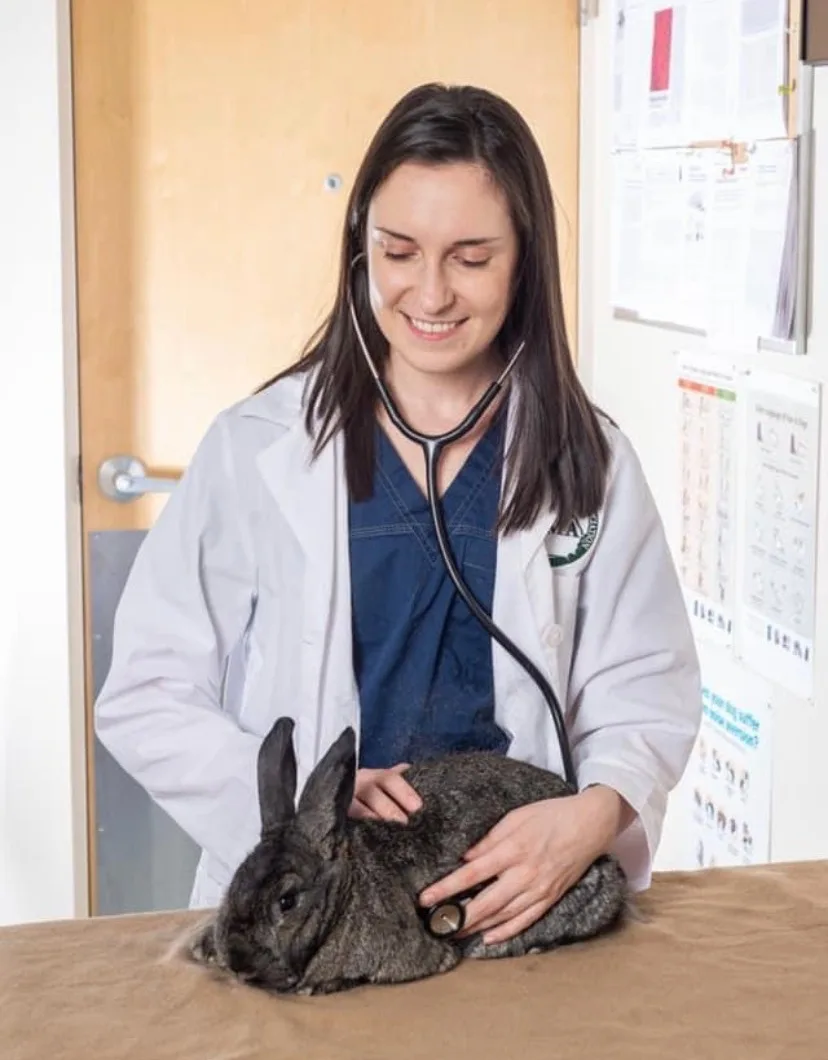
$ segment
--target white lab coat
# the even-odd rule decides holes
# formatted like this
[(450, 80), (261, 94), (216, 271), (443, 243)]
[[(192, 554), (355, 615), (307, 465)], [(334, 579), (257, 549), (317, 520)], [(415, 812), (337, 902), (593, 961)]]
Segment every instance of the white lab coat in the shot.
[[(301, 377), (291, 377), (225, 411), (212, 424), (181, 481), (139, 551), (117, 611), (111, 668), (96, 704), (96, 732), (114, 757), (203, 849), (190, 904), (196, 907), (215, 906), (235, 869), (259, 837), (255, 760), (262, 737), (280, 714), (295, 718), (299, 784), (346, 724), (359, 728), (358, 693), (353, 676), (347, 507), (341, 438), (337, 437), (314, 462), (303, 421)], [(587, 537), (595, 541), (582, 557), (554, 567), (548, 555), (572, 554), (577, 539), (549, 535), (550, 516), (527, 530), (499, 540), (492, 616), (547, 676), (564, 706), (579, 786), (600, 782), (619, 790), (638, 814), (615, 848), (635, 888), (647, 887), (669, 791), (681, 776), (699, 725), (701, 702), (697, 658), (677, 578), (658, 515), (634, 451), (620, 430), (607, 426), (613, 457), (605, 505)], [(499, 645), (492, 647), (497, 721), (513, 736), (509, 754), (561, 771), (557, 737), (547, 705), (530, 677)]]

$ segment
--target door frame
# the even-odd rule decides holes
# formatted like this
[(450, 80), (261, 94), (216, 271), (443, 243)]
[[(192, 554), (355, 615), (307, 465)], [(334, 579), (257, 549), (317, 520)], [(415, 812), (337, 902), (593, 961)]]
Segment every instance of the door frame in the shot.
[[(71, 800), (44, 799), (30, 813), (29, 827), (36, 836), (57, 820), (71, 837), (70, 867), (63, 856), (49, 854), (50, 893), (42, 898), (34, 918), (90, 915), (90, 794), (88, 784), (86, 688), (88, 677), (84, 640), (82, 540), (78, 488), (79, 444), (78, 415), (78, 352), (74, 239), (75, 199), (74, 195), (71, 65), (71, 0), (9, 0), (11, 17), (26, 20), (50, 60), (39, 64), (28, 85), (53, 102), (52, 112), (36, 119), (44, 126), (35, 131), (54, 137), (54, 119), (57, 115), (59, 147), (56, 178), (47, 190), (39, 190), (39, 173), (31, 170), (31, 196), (39, 196), (37, 207), (54, 217), (61, 236), (48, 260), (39, 260), (40, 275), (56, 272), (62, 277), (62, 345), (47, 367), (64, 389), (66, 414), (61, 453), (65, 496), (64, 525), (54, 527), (49, 546), (64, 560), (66, 608), (49, 618), (47, 645), (37, 630), (39, 654), (48, 659), (67, 657), (69, 663), (53, 676), (50, 687), (57, 685), (57, 703), (68, 706), (69, 717), (53, 735), (58, 755), (71, 764)], [(600, 172), (603, 139), (601, 133), (607, 110), (602, 80), (595, 77), (605, 50), (600, 42), (611, 12), (607, 10), (580, 25), (579, 217), (577, 304), (577, 341), (579, 372), (589, 386), (593, 356), (593, 330), (590, 326), (596, 294), (592, 280), (608, 235), (593, 217), (595, 173)], [(21, 145), (32, 132), (32, 122), (11, 128)], [(4, 43), (0, 32), (0, 61), (16, 42)], [(27, 558), (32, 563), (42, 563), (42, 551)], [(0, 103), (0, 128), (5, 113)], [(575, 12), (579, 0), (570, 0)]]
[(0, 339), (9, 357), (0, 402), (0, 477), (8, 507), (0, 528), (0, 545), (9, 575), (0, 588), (0, 761), (5, 799), (0, 799), (0, 924), (84, 916), (88, 911), (86, 751), (81, 513), (77, 471), (79, 444), (70, 27), (70, 0), (6, 0), (0, 7), (0, 138), (14, 163), (0, 175), (0, 229), (11, 236), (0, 241), (0, 273), (12, 295), (3, 305)]

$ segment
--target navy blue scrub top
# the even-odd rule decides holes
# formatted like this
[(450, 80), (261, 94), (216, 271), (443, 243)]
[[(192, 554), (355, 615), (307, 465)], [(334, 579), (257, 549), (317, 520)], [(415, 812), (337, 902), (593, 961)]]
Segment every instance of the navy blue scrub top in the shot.
[[(491, 639), (453, 587), (440, 555), (426, 497), (383, 430), (377, 424), (373, 496), (349, 506), (349, 541), (352, 593), (354, 668), (361, 708), (360, 767), (386, 768), (400, 762), (414, 762), (434, 755), (471, 749), (508, 750), (509, 738), (495, 722)], [(441, 498), (452, 549), (462, 576), (481, 605), (491, 614), (497, 555), (496, 523), (500, 492), (505, 402)]]

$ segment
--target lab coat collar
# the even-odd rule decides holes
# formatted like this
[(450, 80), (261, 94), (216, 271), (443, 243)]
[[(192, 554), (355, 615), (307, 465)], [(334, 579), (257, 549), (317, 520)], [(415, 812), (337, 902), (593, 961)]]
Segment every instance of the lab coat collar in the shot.
[(308, 565), (317, 576), (330, 584), (333, 576), (334, 544), (337, 538), (337, 511), (344, 486), (344, 476), (339, 475), (343, 455), (341, 439), (337, 434), (315, 458), (312, 440), (306, 430), (303, 416), (300, 412), (284, 433), (257, 456), (257, 463), (265, 483), (303, 550), (312, 562)]
[(243, 416), (262, 419), (285, 428), (272, 443), (257, 455), (257, 464), (266, 485), (310, 562), (308, 568), (321, 595), (333, 584), (338, 523), (344, 512), (344, 475), (340, 475), (344, 456), (341, 436), (336, 434), (316, 457), (313, 453), (313, 443), (305, 424), (305, 388), (312, 377), (309, 372), (289, 376), (249, 399), (240, 410)]
[[(336, 535), (337, 516), (345, 513), (344, 449), (340, 434), (335, 435), (315, 459), (312, 452), (313, 444), (304, 423), (304, 392), (310, 375), (303, 373), (288, 378), (247, 400), (241, 411), (242, 415), (264, 419), (287, 428), (270, 446), (259, 454), (258, 465), (266, 483), (306, 554), (318, 565), (327, 556), (333, 564), (333, 551), (330, 546)], [(543, 512), (530, 527), (501, 539), (499, 553), (510, 567), (527, 570), (547, 537), (554, 517), (550, 512)], [(514, 400), (508, 409), (506, 435), (507, 444), (511, 441), (514, 423)]]
[(291, 427), (303, 421), (305, 389), (313, 376), (309, 370), (288, 376), (263, 390), (247, 398), (238, 405), (238, 412), (242, 417), (261, 419), (279, 425)]

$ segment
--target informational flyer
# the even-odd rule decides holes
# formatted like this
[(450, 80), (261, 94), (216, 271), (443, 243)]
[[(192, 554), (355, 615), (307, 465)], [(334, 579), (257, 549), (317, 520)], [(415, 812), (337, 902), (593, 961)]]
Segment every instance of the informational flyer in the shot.
[(787, 34), (788, 0), (737, 0), (738, 18), (736, 33), (738, 79), (733, 100), (734, 127), (742, 139), (755, 139), (785, 136), (787, 132), (787, 117), (786, 96), (781, 90), (786, 83), (788, 38)]
[(707, 311), (704, 320), (704, 329), (714, 344), (755, 350), (758, 337), (789, 339), (792, 317), (782, 320), (776, 316), (780, 290), (791, 285), (790, 268), (795, 265), (795, 257), (786, 256), (786, 236), (795, 240), (789, 251), (795, 252), (796, 231), (789, 231), (790, 200), (796, 176), (794, 145), (786, 141), (756, 144), (739, 164), (714, 167), (710, 182), (708, 238), (709, 254)]
[(639, 235), (636, 310), (648, 319), (674, 321), (683, 318), (679, 301), (683, 287), (677, 276), (684, 271), (684, 217), (681, 205), (681, 160), (677, 151), (653, 151), (644, 153), (642, 170), (644, 201)]
[(735, 579), (736, 451), (739, 440), (737, 414), (738, 392), (735, 369), (714, 356), (680, 355), (677, 360), (678, 386), (680, 399), (681, 511), (679, 574), (692, 625), (697, 636), (724, 645), (732, 644), (736, 592)]
[(760, 338), (789, 339), (793, 320), (790, 302), (786, 312), (779, 312), (784, 294), (795, 288), (796, 228), (790, 225), (796, 171), (794, 146), (787, 141), (757, 144), (736, 159), (728, 149), (667, 149), (617, 152), (613, 157), (612, 250), (612, 303), (645, 319), (697, 329), (708, 335), (712, 347), (754, 351)]
[(745, 141), (787, 136), (788, 96), (783, 89), (787, 82), (788, 0), (614, 0), (613, 84), (614, 88), (613, 146), (617, 148), (644, 147), (679, 147), (702, 141), (731, 139)]
[(760, 677), (745, 670), (719, 650), (701, 646), (703, 721), (681, 786), (690, 802), (693, 864), (699, 868), (745, 865), (767, 863), (771, 856), (772, 768), (771, 720), (772, 716), (769, 686)]
[(688, 86), (686, 82), (686, 60), (688, 48), (687, 21), (687, 0), (674, 0), (673, 3), (654, 4), (650, 22), (649, 71), (647, 105), (647, 122), (644, 132), (644, 141), (648, 146), (669, 145), (676, 146), (688, 142), (684, 129)]
[(638, 311), (642, 300), (641, 261), (643, 220), (646, 207), (645, 195), (646, 183), (643, 154), (637, 150), (615, 154), (612, 160), (613, 185), (611, 209), (612, 221), (611, 252), (611, 304), (632, 311)]
[(816, 584), (816, 564), (821, 392), (819, 384), (776, 373), (754, 370), (745, 374), (744, 388), (746, 473), (744, 486), (737, 623), (739, 627), (738, 647), (744, 662), (804, 699), (812, 697)]
[(652, 22), (652, 0), (615, 0), (613, 62), (613, 145), (617, 148), (635, 148), (639, 141), (648, 89), (650, 65)]
[(650, 319), (703, 330), (710, 315), (711, 295), (710, 262), (710, 190), (712, 183), (713, 152), (700, 150), (619, 151), (613, 158), (612, 304)]

